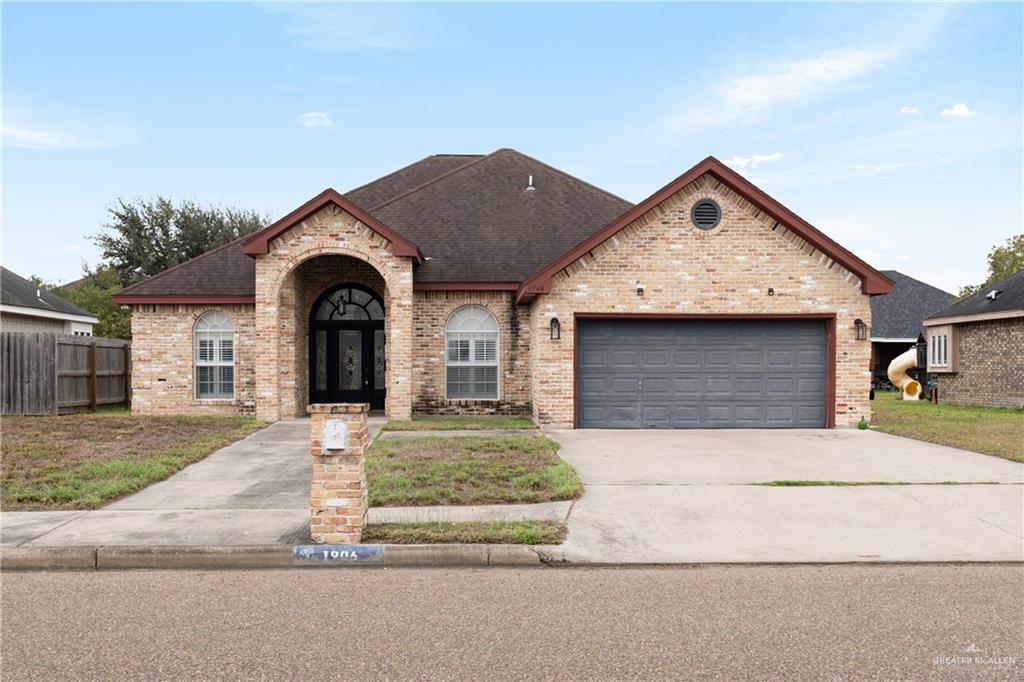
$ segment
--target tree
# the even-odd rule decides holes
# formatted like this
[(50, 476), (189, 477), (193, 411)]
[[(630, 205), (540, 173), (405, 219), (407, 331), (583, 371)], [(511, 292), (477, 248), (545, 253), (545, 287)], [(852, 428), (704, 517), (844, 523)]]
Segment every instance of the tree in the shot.
[(988, 258), (989, 275), (985, 282), (977, 286), (969, 285), (962, 287), (959, 296), (964, 297), (975, 293), (995, 282), (1006, 278), (1024, 268), (1024, 233), (1010, 238), (1004, 244), (994, 246), (989, 253)]
[(126, 285), (157, 273), (262, 228), (269, 220), (254, 211), (202, 206), (192, 201), (185, 201), (176, 206), (171, 200), (161, 196), (151, 200), (137, 199), (130, 202), (118, 197), (116, 205), (108, 208), (109, 221), (94, 239), (101, 248), (104, 262), (114, 269), (122, 282)]
[(108, 266), (99, 266), (90, 271), (88, 267), (83, 265), (84, 278), (72, 288), (51, 286), (47, 287), (54, 293), (95, 315), (99, 321), (92, 332), (96, 336), (127, 339), (131, 338), (131, 312), (129, 307), (120, 305), (113, 301), (113, 296), (122, 289), (121, 279), (116, 270)]

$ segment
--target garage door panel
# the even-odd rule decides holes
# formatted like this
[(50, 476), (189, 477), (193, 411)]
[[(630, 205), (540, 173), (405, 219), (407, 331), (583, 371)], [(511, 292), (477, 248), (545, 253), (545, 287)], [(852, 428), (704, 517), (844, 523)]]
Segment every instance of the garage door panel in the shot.
[(578, 341), (579, 427), (642, 428), (820, 427), (825, 425), (826, 351), (825, 324), (821, 320), (580, 320)]

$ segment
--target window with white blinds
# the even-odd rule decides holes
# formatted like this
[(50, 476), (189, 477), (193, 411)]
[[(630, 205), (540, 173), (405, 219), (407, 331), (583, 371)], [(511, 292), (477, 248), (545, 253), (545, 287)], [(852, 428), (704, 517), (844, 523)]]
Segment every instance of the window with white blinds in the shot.
[(494, 316), (481, 306), (466, 306), (459, 309), (450, 317), (446, 326), (446, 398), (454, 400), (498, 400), (498, 325)]
[(234, 332), (232, 320), (221, 312), (208, 312), (197, 320), (194, 331), (195, 392), (197, 399), (234, 399)]

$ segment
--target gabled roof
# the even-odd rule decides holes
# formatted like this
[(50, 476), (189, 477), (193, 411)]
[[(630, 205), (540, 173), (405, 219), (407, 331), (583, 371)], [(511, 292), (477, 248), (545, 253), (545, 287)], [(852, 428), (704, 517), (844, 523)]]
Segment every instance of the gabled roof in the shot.
[[(976, 293), (960, 300), (936, 312), (927, 318), (929, 322), (962, 318), (994, 319), (1024, 315), (1024, 268), (1004, 279), (984, 287)], [(997, 292), (994, 298), (990, 298), (991, 292)]]
[(333, 189), (328, 188), (312, 199), (266, 228), (242, 240), (242, 250), (248, 255), (268, 254), (270, 242), (329, 205), (333, 204), (343, 209), (365, 225), (389, 241), (393, 255), (411, 257), (420, 263), (423, 259), (422, 254), (416, 245), (397, 233), (378, 219)]
[(885, 339), (916, 340), (923, 327), (923, 320), (933, 313), (945, 307), (957, 298), (954, 295), (908, 276), (895, 270), (884, 270), (880, 272), (895, 283), (891, 293), (872, 297), (870, 301), (872, 314), (871, 335), (872, 339)]
[(45, 313), (90, 318), (95, 322), (97, 318), (90, 312), (52, 293), (46, 289), (20, 276), (6, 268), (0, 266), (0, 305), (35, 310)]
[(584, 240), (524, 281), (517, 294), (517, 299), (549, 292), (553, 276), (706, 173), (711, 175), (861, 279), (863, 294), (885, 294), (891, 291), (893, 282), (862, 260), (788, 209), (717, 159), (710, 156)]

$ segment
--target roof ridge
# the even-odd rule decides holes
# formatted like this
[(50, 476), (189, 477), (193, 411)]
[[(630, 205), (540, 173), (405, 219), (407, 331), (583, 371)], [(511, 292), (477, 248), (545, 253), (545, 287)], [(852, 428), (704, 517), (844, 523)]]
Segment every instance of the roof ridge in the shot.
[(369, 214), (380, 209), (421, 190), (439, 181), (464, 170), (494, 156), (505, 149), (501, 148), (458, 167), (433, 178), (423, 183), (393, 197), (367, 210)]
[(183, 261), (157, 273), (123, 288), (116, 293), (119, 295), (131, 292), (130, 290), (144, 283), (148, 283), (184, 266), (195, 262), (247, 239), (265, 228), (239, 237), (231, 241), (214, 248), (190, 259)]
[(346, 191), (344, 195), (352, 194), (377, 183), (392, 177), (408, 169), (429, 159), (444, 156), (464, 156), (468, 157), (475, 156), (483, 156), (467, 154), (463, 155), (455, 154), (431, 154), (411, 163), (405, 165), (383, 176), (376, 178), (356, 187)]
[(509, 151), (520, 156), (536, 163), (545, 168), (597, 191), (609, 197), (627, 204), (631, 207), (635, 204), (596, 185), (560, 169), (529, 155), (512, 148), (504, 148), (497, 151)]

